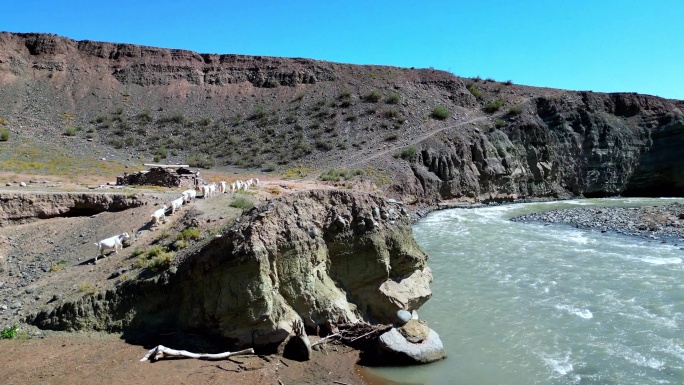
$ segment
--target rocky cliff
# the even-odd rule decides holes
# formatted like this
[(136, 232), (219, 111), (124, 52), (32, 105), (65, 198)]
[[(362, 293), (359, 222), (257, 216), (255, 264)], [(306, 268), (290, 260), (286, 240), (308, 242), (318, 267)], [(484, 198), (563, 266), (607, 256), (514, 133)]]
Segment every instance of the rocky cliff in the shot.
[(556, 96), (531, 98), (510, 110), (496, 122), (461, 130), (447, 130), (437, 136), (418, 143), (416, 153), (409, 159), (416, 183), (401, 186), (402, 193), (431, 196), (437, 199), (456, 197), (470, 197), (482, 200), (510, 200), (526, 197), (550, 197), (635, 195), (656, 196), (684, 194), (680, 145), (683, 138), (684, 120), (681, 107), (671, 101), (635, 94), (600, 94), (589, 92), (567, 92)]
[(43, 328), (71, 330), (106, 330), (132, 333), (138, 330), (165, 332), (198, 330), (205, 334), (221, 336), (238, 345), (264, 345), (281, 341), (286, 337), (294, 320), (302, 320), (307, 327), (316, 328), (329, 322), (365, 320), (377, 322), (392, 322), (398, 309), (415, 310), (431, 296), (429, 286), (432, 276), (426, 264), (427, 256), (419, 249), (412, 236), (407, 214), (402, 205), (375, 195), (335, 190), (314, 190), (285, 196), (250, 211), (234, 226), (167, 271), (121, 285), (114, 291), (86, 295), (81, 299), (60, 304), (33, 317), (31, 322)]

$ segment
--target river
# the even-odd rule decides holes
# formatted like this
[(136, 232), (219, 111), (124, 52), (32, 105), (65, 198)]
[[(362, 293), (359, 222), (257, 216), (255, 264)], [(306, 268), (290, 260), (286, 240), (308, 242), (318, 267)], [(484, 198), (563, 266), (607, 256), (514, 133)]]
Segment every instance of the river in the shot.
[(571, 226), (519, 223), (508, 221), (511, 217), (536, 211), (583, 206), (615, 206), (630, 207), (671, 203), (671, 199), (588, 199), (582, 200), (497, 206), (477, 209), (456, 209), (434, 212), (415, 225), (414, 234), (419, 244), (430, 256), (429, 263), (434, 273), (433, 296), (419, 311), (420, 317), (429, 321), (429, 326), (438, 332), (448, 353), (447, 360), (419, 367), (374, 369), (375, 373), (393, 380), (416, 384), (513, 385), (546, 384), (684, 384), (684, 281), (682, 259), (684, 246), (608, 233), (577, 229)]

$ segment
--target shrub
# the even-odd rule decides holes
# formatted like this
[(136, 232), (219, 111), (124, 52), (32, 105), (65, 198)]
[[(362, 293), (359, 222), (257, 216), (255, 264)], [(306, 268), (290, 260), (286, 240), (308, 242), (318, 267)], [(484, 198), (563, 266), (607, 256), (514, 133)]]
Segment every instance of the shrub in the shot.
[(488, 113), (492, 113), (497, 111), (502, 107), (504, 103), (502, 99), (497, 99), (486, 104), (483, 108), (484, 111)]
[(448, 118), (449, 114), (448, 110), (444, 107), (438, 106), (440, 107), (436, 107), (432, 110), (431, 117), (438, 120), (444, 120)]
[(327, 151), (332, 150), (334, 146), (330, 143), (326, 141), (321, 140), (317, 140), (315, 143), (316, 148), (323, 151)]
[(157, 271), (164, 270), (169, 267), (174, 257), (174, 253), (169, 251), (170, 252), (165, 252), (158, 255), (150, 259), (147, 264), (147, 268), (153, 271)]
[(406, 147), (403, 149), (398, 153), (398, 157), (399, 157), (403, 159), (408, 159), (412, 157), (416, 154), (417, 150), (415, 146), (411, 145), (411, 146)]
[(517, 105), (509, 108), (508, 114), (511, 115), (516, 116), (521, 114), (522, 112), (523, 111), (521, 106)]
[(254, 206), (253, 202), (245, 197), (241, 196), (237, 196), (230, 204), (231, 207), (242, 209), (243, 211), (246, 210), (250, 209)]
[(159, 118), (156, 122), (161, 125), (165, 125), (171, 123), (181, 124), (185, 124), (186, 120), (183, 114), (179, 112), (177, 112), (177, 113)]
[(263, 105), (259, 104), (260, 105), (257, 105), (252, 113), (248, 118), (250, 120), (259, 120), (264, 119), (267, 117), (267, 113), (266, 109)]
[(69, 127), (67, 127), (64, 134), (67, 136), (75, 136), (77, 131), (77, 130), (75, 127), (71, 126)]
[(387, 98), (387, 103), (390, 104), (398, 104), (400, 100), (400, 95), (397, 93), (391, 93)]
[(144, 252), (145, 251), (140, 248), (136, 248), (132, 251), (131, 256), (132, 257), (137, 257), (143, 254)]
[(399, 112), (395, 109), (391, 109), (383, 111), (383, 116), (388, 119), (394, 119), (398, 117), (399, 116)]
[(185, 229), (177, 236), (177, 240), (186, 240), (188, 239), (193, 240), (197, 240), (201, 239), (201, 233), (199, 229), (194, 227), (189, 227)]
[(480, 99), (483, 97), (483, 93), (478, 87), (473, 84), (469, 84), (467, 88), (470, 93), (478, 99)]
[(377, 90), (373, 90), (364, 96), (364, 100), (368, 102), (377, 102), (381, 99), (381, 95)]
[(183, 239), (179, 239), (181, 240), (176, 240), (172, 245), (173, 249), (176, 250), (180, 250), (185, 248), (189, 245), (188, 241), (187, 241)]
[(388, 135), (387, 135), (384, 140), (387, 141), (394, 141), (398, 139), (398, 135), (393, 133)]
[(277, 169), (277, 165), (273, 162), (268, 162), (262, 165), (262, 171), (267, 172), (272, 172), (276, 170)]
[(167, 158), (168, 154), (168, 151), (166, 147), (159, 147), (157, 150), (155, 155), (160, 159), (164, 159)]
[(3, 328), (0, 332), (0, 339), (12, 339), (16, 337), (18, 332), (19, 325), (15, 324), (14, 326), (8, 327)]
[(509, 86), (513, 84), (512, 80), (506, 80), (504, 83), (504, 85)]
[(1, 128), (3, 129), (0, 129), (0, 141), (8, 141), (9, 137), (9, 130), (5, 128)]
[(214, 158), (210, 156), (205, 154), (194, 153), (189, 155), (187, 159), (187, 164), (192, 167), (206, 168), (210, 168), (214, 166), (215, 162)]
[(496, 119), (495, 126), (497, 128), (501, 128), (505, 126), (506, 124), (507, 123), (503, 120), (499, 119), (497, 121)]
[(60, 260), (59, 262), (51, 266), (49, 270), (51, 272), (57, 272), (61, 270), (66, 266), (67, 262), (64, 260)]

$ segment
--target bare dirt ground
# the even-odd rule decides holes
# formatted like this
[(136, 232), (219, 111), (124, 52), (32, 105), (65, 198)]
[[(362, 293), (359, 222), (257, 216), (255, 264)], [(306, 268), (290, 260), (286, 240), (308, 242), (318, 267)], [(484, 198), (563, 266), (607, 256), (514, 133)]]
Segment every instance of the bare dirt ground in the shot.
[[(19, 338), (0, 341), (0, 370), (5, 384), (67, 384), (100, 383), (139, 384), (151, 383), (206, 384), (232, 383), (295, 384), (362, 384), (387, 384), (391, 383), (374, 377), (357, 364), (358, 352), (344, 346), (329, 346), (325, 351), (316, 351), (312, 360), (304, 363), (286, 360), (278, 356), (237, 356), (230, 360), (206, 361), (187, 359), (174, 359), (151, 363), (142, 363), (138, 361), (151, 347), (127, 343), (117, 335), (98, 333), (70, 333), (43, 331), (20, 322), (25, 316), (70, 298), (81, 296), (90, 291), (103, 291), (113, 287), (121, 277), (113, 277), (113, 273), (122, 268), (129, 268), (135, 259), (132, 255), (133, 250), (146, 247), (166, 237), (172, 238), (184, 228), (191, 225), (199, 227), (205, 237), (222, 227), (231, 224), (241, 211), (230, 206), (236, 195), (231, 193), (206, 199), (198, 198), (158, 227), (150, 228), (148, 224), (150, 213), (180, 195), (181, 189), (128, 188), (121, 190), (94, 190), (100, 192), (135, 194), (147, 204), (120, 212), (105, 212), (92, 216), (46, 219), (24, 224), (0, 227), (0, 327), (20, 324)], [(334, 184), (311, 180), (297, 180), (266, 178), (261, 175), (261, 183), (257, 190), (243, 196), (257, 203), (283, 194), (314, 188), (335, 188)], [(50, 181), (21, 188), (15, 184), (3, 187), (1, 192), (26, 192), (92, 191), (84, 182), (31, 175), (13, 175), (16, 180)], [(138, 235), (136, 240), (117, 254), (112, 253), (93, 263), (96, 252), (93, 242), (124, 231)], [(249, 176), (217, 171), (202, 172), (206, 180), (245, 179)], [(94, 182), (106, 185), (108, 177)], [(369, 184), (365, 189), (372, 191), (375, 187)], [(63, 267), (54, 269), (60, 263)]]
[(3, 353), (0, 365), (4, 384), (46, 384), (57, 385), (88, 384), (227, 384), (261, 384), (265, 385), (294, 384), (360, 384), (383, 385), (398, 384), (379, 379), (354, 363), (358, 360), (358, 352), (344, 346), (328, 346), (326, 353), (315, 351), (311, 361), (305, 362), (292, 361), (278, 356), (257, 356), (253, 355), (235, 356), (225, 360), (211, 361), (180, 358), (176, 359), (164, 359), (153, 363), (139, 361), (147, 351), (145, 347), (128, 344), (114, 335), (100, 334), (72, 334), (60, 333), (41, 339), (17, 340), (1, 340), (0, 347)]

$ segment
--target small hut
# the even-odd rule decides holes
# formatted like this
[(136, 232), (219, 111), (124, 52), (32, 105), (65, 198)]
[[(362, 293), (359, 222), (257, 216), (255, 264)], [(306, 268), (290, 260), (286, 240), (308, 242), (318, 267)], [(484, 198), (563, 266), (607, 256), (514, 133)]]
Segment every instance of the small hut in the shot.
[(136, 172), (131, 174), (126, 173), (122, 176), (117, 176), (117, 185), (150, 185), (166, 187), (186, 187), (191, 188), (203, 184), (199, 171), (195, 172), (190, 170), (188, 165), (172, 165), (150, 164), (145, 164), (145, 166), (151, 167), (149, 170)]

